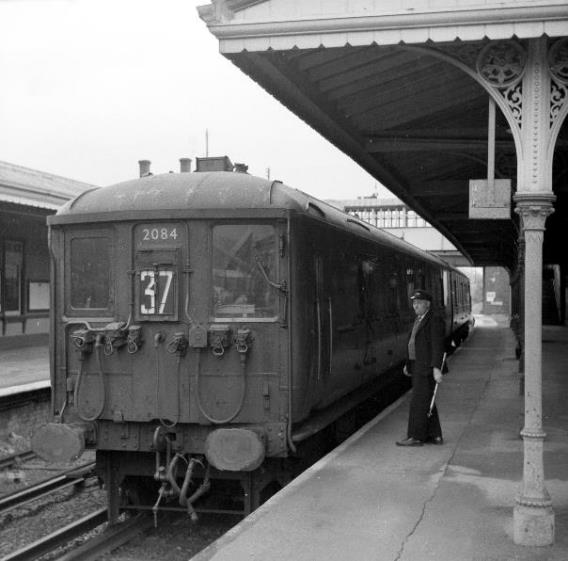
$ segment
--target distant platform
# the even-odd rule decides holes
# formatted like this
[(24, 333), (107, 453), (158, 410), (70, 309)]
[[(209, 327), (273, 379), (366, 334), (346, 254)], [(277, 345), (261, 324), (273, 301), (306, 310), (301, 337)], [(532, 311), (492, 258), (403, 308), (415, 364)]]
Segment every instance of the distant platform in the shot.
[(33, 346), (10, 349), (4, 349), (0, 350), (0, 362), (1, 366), (0, 383), (0, 390), (6, 390), (6, 388), (14, 388), (26, 386), (37, 383), (46, 383), (49, 385), (50, 378), (49, 365), (49, 349), (47, 345)]

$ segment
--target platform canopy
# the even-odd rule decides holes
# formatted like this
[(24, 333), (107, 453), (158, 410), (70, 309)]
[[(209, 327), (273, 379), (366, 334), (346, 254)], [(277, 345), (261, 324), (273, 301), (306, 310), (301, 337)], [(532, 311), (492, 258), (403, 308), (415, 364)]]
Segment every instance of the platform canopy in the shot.
[[(219, 41), (221, 53), (328, 140), (345, 153), (452, 241), (475, 265), (500, 265), (515, 269), (520, 223), (512, 205), (506, 217), (470, 219), (470, 180), (488, 179), (488, 137), (491, 130), (488, 87), (499, 89), (495, 125), (494, 178), (511, 180), (512, 195), (516, 190), (518, 141), (503, 108), (513, 114), (522, 112), (519, 87), (531, 38), (546, 37), (551, 54), (550, 68), (554, 75), (556, 105), (550, 108), (558, 113), (568, 96), (568, 6), (565, 0), (534, 1), (424, 0), (217, 0), (199, 8), (199, 14)], [(552, 182), (556, 198), (555, 213), (548, 219), (544, 250), (545, 260), (552, 263), (566, 262), (561, 226), (568, 219), (568, 127), (564, 124), (557, 135)]]
[(80, 194), (96, 186), (45, 172), (6, 162), (0, 161), (0, 204), (6, 203), (15, 207), (34, 207), (54, 211), (58, 209), (65, 203)]

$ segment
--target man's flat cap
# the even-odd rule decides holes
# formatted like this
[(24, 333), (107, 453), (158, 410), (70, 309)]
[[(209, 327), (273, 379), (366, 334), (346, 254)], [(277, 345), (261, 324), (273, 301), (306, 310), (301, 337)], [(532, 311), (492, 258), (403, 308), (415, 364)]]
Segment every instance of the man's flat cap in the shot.
[(413, 300), (417, 299), (419, 300), (423, 300), (427, 301), (432, 302), (432, 297), (430, 293), (424, 290), (416, 290), (412, 296), (410, 297), (412, 301)]

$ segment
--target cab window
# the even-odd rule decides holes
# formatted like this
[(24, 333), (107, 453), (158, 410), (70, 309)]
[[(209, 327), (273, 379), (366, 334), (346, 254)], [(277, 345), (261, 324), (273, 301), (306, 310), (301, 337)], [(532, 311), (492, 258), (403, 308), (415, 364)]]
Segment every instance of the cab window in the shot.
[(109, 237), (79, 237), (71, 239), (70, 248), (70, 305), (73, 310), (98, 310), (110, 308), (110, 281), (109, 277), (110, 265), (110, 252), (111, 242)]
[(213, 313), (216, 318), (273, 318), (277, 316), (278, 302), (277, 290), (270, 283), (279, 282), (277, 266), (277, 238), (274, 228), (268, 225), (233, 225), (218, 225), (213, 228), (213, 295)]

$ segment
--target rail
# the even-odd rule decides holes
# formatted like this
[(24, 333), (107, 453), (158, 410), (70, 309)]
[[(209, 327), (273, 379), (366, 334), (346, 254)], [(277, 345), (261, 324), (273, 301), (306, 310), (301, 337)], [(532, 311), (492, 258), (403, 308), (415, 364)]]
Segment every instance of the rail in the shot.
[[(153, 524), (152, 517), (148, 515), (138, 515), (118, 524), (106, 528), (103, 532), (74, 549), (54, 559), (58, 561), (93, 561), (102, 555), (130, 541), (144, 531), (150, 528)], [(3, 558), (2, 561), (32, 561), (41, 556), (52, 552), (80, 536), (95, 529), (108, 521), (108, 512), (106, 508), (101, 508), (66, 526)]]
[(107, 521), (107, 509), (103, 508), (96, 511), (20, 549), (4, 557), (1, 561), (32, 561), (36, 559), (40, 556), (51, 552), (72, 540), (93, 529)]
[(28, 451), (19, 452), (0, 458), (0, 471), (2, 470), (11, 468), (36, 457), (36, 454), (31, 450), (26, 450)]
[(95, 462), (91, 462), (78, 468), (71, 469), (51, 478), (4, 496), (0, 498), (0, 513), (4, 514), (9, 511), (57, 491), (70, 487), (75, 487), (84, 484), (88, 478), (94, 476)]

